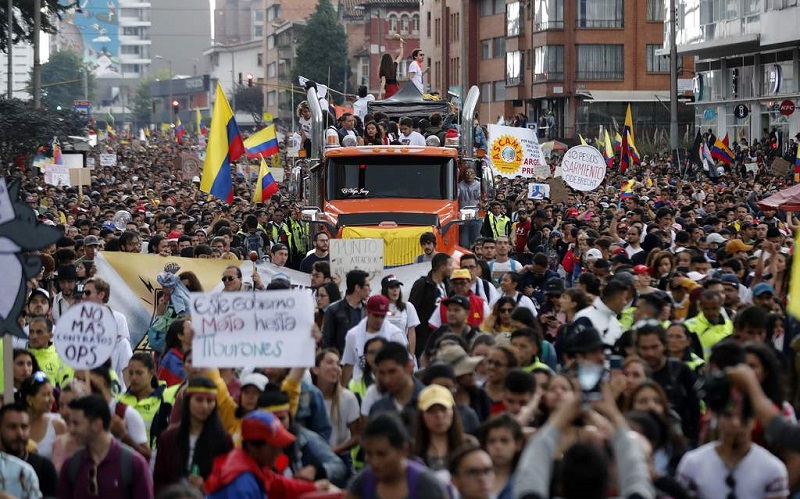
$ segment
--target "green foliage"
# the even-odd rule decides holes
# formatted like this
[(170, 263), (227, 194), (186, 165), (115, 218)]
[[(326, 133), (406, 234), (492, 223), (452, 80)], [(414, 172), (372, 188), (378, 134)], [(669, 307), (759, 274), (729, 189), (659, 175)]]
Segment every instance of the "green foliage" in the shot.
[(88, 125), (86, 117), (69, 111), (56, 111), (52, 109), (46, 109), (34, 110), (32, 101), (24, 101), (17, 99), (0, 99), (0, 164), (7, 165), (20, 155), (29, 156), (35, 153), (38, 146), (49, 143), (54, 136), (58, 136), (63, 143), (68, 135), (83, 136)]
[(236, 111), (247, 112), (251, 114), (255, 123), (260, 124), (262, 120), (262, 114), (264, 105), (263, 92), (262, 88), (257, 86), (253, 87), (239, 86), (235, 93), (235, 103)]
[[(297, 62), (293, 74), (293, 81), (297, 82), (297, 76), (303, 76), (314, 81), (327, 85), (330, 76), (329, 87), (340, 92), (344, 90), (345, 77), (350, 78), (347, 35), (343, 26), (339, 21), (330, 0), (319, 0), (316, 11), (309, 18), (297, 50)], [(333, 100), (331, 95), (328, 100)]]
[[(34, 0), (14, 1), (15, 12), (13, 30), (13, 39), (15, 44), (21, 41), (33, 42), (34, 22), (33, 18)], [(42, 32), (54, 34), (57, 27), (54, 18), (61, 18), (76, 3), (70, 2), (63, 2), (63, 6), (58, 0), (42, 0), (41, 5), (45, 11), (41, 16), (41, 22)], [(7, 38), (8, 28), (7, 1), (2, 1), (0, 5), (0, 51), (7, 52)]]
[[(55, 109), (60, 106), (64, 109), (71, 109), (74, 100), (84, 98), (83, 78), (88, 77), (89, 100), (93, 99), (96, 88), (95, 76), (88, 70), (88, 76), (84, 76), (82, 56), (70, 51), (63, 51), (52, 54), (48, 62), (41, 66), (42, 102), (43, 106)], [(32, 89), (32, 71), (29, 88)]]
[(162, 69), (155, 72), (151, 72), (141, 79), (137, 86), (133, 104), (133, 113), (139, 123), (150, 123), (152, 116), (152, 103), (150, 89), (150, 84), (155, 81), (172, 78), (169, 69)]

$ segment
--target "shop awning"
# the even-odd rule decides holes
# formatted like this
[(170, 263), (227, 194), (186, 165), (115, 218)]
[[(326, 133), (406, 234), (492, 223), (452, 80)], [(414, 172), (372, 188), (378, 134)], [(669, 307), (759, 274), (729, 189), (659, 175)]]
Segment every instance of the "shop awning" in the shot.
[(591, 90), (578, 92), (578, 95), (583, 97), (587, 102), (655, 102), (660, 101), (665, 102), (669, 102), (670, 96), (669, 90), (659, 91), (646, 91), (642, 90), (636, 91)]

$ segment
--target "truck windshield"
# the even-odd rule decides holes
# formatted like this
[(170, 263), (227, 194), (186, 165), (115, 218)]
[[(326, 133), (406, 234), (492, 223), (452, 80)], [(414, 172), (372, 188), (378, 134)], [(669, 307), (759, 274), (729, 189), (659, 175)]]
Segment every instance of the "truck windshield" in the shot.
[(330, 159), (327, 166), (328, 190), (328, 199), (399, 198), (449, 200), (453, 200), (454, 190), (454, 162), (452, 158), (428, 157), (410, 154), (405, 156), (396, 155), (386, 156), (371, 156), (335, 158)]

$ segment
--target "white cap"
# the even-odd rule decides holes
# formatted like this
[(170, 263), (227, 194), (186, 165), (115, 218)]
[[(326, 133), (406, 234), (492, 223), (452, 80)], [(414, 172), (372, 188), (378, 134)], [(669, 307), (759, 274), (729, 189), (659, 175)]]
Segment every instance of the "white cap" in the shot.
[(588, 250), (586, 254), (586, 259), (601, 259), (603, 258), (602, 254), (600, 250), (595, 248), (591, 248), (593, 249)]
[(254, 372), (247, 375), (241, 380), (241, 385), (242, 389), (247, 386), (251, 385), (257, 387), (260, 391), (264, 391), (269, 381), (267, 377), (263, 374)]
[(712, 243), (721, 244), (728, 242), (727, 241), (723, 236), (718, 233), (712, 233), (707, 236), (706, 235), (706, 240), (708, 243)]

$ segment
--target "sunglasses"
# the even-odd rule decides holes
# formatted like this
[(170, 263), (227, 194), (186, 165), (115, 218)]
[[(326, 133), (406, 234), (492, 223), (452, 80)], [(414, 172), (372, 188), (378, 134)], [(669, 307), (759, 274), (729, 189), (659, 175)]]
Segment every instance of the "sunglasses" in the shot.
[(221, 279), (222, 282), (230, 282), (238, 278), (231, 276), (223, 276)]
[(89, 470), (89, 478), (88, 489), (89, 495), (96, 496), (99, 494), (99, 487), (97, 479), (97, 470), (96, 466), (92, 466)]
[(736, 480), (732, 473), (727, 476), (725, 480), (725, 484), (732, 490), (727, 494), (726, 499), (736, 499), (735, 489), (736, 485)]

